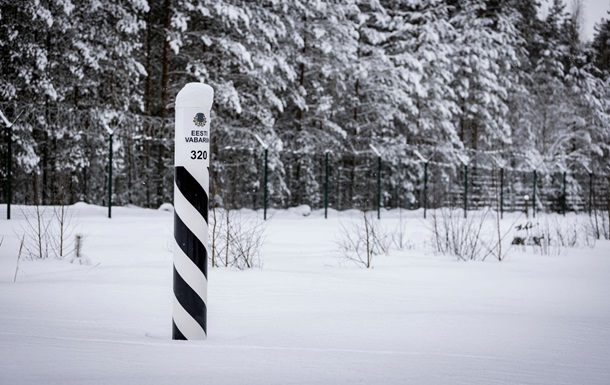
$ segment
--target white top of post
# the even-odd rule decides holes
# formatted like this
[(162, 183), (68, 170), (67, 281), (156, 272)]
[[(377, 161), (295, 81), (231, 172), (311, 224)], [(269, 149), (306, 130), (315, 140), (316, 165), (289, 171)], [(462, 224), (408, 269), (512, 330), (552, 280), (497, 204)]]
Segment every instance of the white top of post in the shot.
[(204, 83), (192, 82), (191, 83), (187, 83), (177, 95), (176, 100), (176, 108), (189, 108), (200, 107), (209, 110), (211, 109), (213, 100), (214, 92), (212, 87)]

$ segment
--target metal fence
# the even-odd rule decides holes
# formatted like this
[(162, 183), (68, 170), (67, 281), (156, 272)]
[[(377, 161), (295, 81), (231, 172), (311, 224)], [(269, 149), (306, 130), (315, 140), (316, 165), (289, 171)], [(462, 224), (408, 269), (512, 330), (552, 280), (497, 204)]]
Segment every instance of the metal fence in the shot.
[[(582, 170), (549, 171), (543, 167), (538, 170), (495, 166), (482, 155), (472, 154), (470, 162), (453, 164), (426, 160), (414, 149), (380, 151), (379, 155), (366, 149), (359, 152), (323, 151), (265, 151), (261, 148), (222, 147), (217, 138), (212, 155), (210, 192), (212, 204), (232, 208), (285, 208), (306, 204), (315, 209), (328, 208), (339, 210), (355, 208), (369, 210), (385, 208), (428, 209), (443, 207), (463, 208), (467, 211), (490, 207), (503, 211), (521, 211), (527, 207), (532, 210), (550, 212), (610, 210), (610, 176), (602, 172)], [(0, 203), (29, 204), (36, 203), (47, 204), (84, 202), (104, 206), (133, 204), (151, 208), (171, 200), (173, 195), (173, 130), (171, 122), (137, 115), (116, 116), (103, 121), (87, 110), (80, 111), (33, 108), (29, 105), (3, 104), (0, 108), (12, 117), (24, 112), (19, 123), (21, 127), (15, 133), (6, 128), (0, 144)], [(11, 159), (20, 150), (21, 164)], [(0, 217), (6, 217), (8, 213), (2, 212)]]
[[(610, 179), (608, 175), (592, 173), (556, 172), (441, 164), (424, 164), (416, 159), (386, 160), (367, 154), (331, 153), (307, 154), (287, 151), (270, 155), (271, 160), (265, 172), (263, 152), (252, 149), (230, 149), (220, 150), (213, 159), (211, 169), (211, 191), (213, 204), (233, 208), (285, 208), (306, 204), (315, 209), (328, 208), (339, 210), (355, 208), (369, 210), (384, 208), (429, 209), (449, 207), (473, 210), (489, 207), (502, 211), (523, 211), (527, 207), (535, 212), (589, 212), (593, 209), (609, 210), (610, 206)], [(115, 176), (104, 175), (104, 180), (93, 184), (99, 191), (91, 195), (97, 198), (87, 203), (109, 205), (107, 189), (111, 187), (112, 205), (130, 204), (134, 195), (144, 196), (146, 187), (128, 183), (128, 174), (115, 171)], [(18, 184), (11, 186), (13, 197), (26, 197), (28, 189), (39, 188), (21, 179)], [(171, 195), (172, 164), (165, 164), (164, 186)], [(8, 179), (3, 179), (0, 188), (2, 195), (0, 203), (8, 203)], [(11, 203), (32, 204), (26, 199), (13, 199)], [(265, 203), (265, 188), (268, 197)]]
[[(474, 210), (489, 207), (502, 211), (524, 211), (526, 207), (534, 212), (589, 212), (593, 209), (607, 211), (610, 207), (610, 176), (604, 174), (530, 170), (469, 165), (424, 163), (415, 158), (385, 160), (370, 154), (332, 153), (309, 154), (285, 151), (277, 154), (281, 170), (268, 168), (268, 207), (283, 208), (306, 204), (315, 209), (330, 208), (341, 210), (355, 208), (371, 210), (382, 208), (430, 209), (444, 207), (463, 208), (467, 210)], [(220, 197), (220, 203), (235, 208), (245, 207), (264, 208), (264, 163), (262, 151), (229, 149), (219, 155), (212, 183), (216, 185), (213, 189)], [(285, 182), (286, 194), (282, 194), (277, 185), (278, 178)]]

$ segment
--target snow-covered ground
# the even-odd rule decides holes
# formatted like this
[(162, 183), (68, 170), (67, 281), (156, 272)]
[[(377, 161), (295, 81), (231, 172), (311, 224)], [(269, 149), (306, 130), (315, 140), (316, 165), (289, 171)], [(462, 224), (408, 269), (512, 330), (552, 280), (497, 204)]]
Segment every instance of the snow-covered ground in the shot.
[[(106, 208), (79, 204), (74, 207), (78, 231), (86, 236), (82, 250), (90, 264), (82, 265), (56, 260), (20, 262), (17, 282), (13, 282), (23, 221), (18, 206), (13, 206), (13, 220), (4, 220), (6, 207), (0, 207), (0, 238), (5, 237), (0, 249), (0, 384), (418, 384), (549, 384), (610, 384), (610, 241), (598, 241), (594, 249), (583, 245), (552, 256), (532, 252), (531, 246), (511, 250), (506, 261), (459, 262), (453, 257), (435, 255), (427, 244), (430, 234), (421, 212), (403, 212), (411, 248), (374, 257), (374, 269), (364, 269), (340, 258), (335, 241), (340, 225), (352, 220), (349, 213), (332, 213), (327, 221), (319, 210), (306, 217), (295, 211), (276, 211), (268, 224), (261, 268), (246, 270), (215, 268), (209, 271), (208, 337), (206, 341), (171, 341), (172, 288), (172, 213), (138, 208), (113, 208), (113, 219), (106, 218)], [(398, 224), (399, 212), (382, 212), (382, 223), (390, 228)], [(502, 226), (514, 224), (514, 216), (508, 216)]]

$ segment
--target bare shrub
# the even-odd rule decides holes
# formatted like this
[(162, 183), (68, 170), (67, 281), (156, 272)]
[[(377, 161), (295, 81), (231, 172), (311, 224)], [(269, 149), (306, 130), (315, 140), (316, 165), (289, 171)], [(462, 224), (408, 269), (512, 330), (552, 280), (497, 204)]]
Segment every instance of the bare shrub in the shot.
[(76, 226), (76, 221), (73, 215), (73, 211), (71, 207), (64, 205), (54, 206), (50, 209), (36, 204), (30, 207), (21, 207), (21, 212), (25, 220), (21, 227), (24, 238), (23, 248), (27, 256), (32, 259), (46, 259), (51, 257), (61, 259), (69, 255), (73, 251), (72, 235)]
[(72, 207), (61, 204), (61, 205), (53, 207), (53, 216), (54, 222), (50, 228), (50, 232), (51, 246), (56, 257), (61, 259), (70, 254), (75, 247), (71, 240), (74, 239), (78, 239), (79, 235), (75, 238), (72, 237), (76, 227), (76, 221), (74, 216)]
[(524, 234), (514, 238), (520, 240), (519, 244), (524, 247), (531, 246), (533, 251), (541, 255), (559, 255), (567, 248), (572, 248), (581, 247), (586, 245), (591, 247), (595, 245), (594, 238), (589, 234), (587, 230), (583, 231), (583, 226), (581, 221), (577, 219), (572, 219), (552, 218), (547, 216), (538, 220), (537, 222), (528, 222), (520, 231)]
[(217, 267), (217, 260), (218, 250), (217, 248), (218, 232), (220, 229), (218, 225), (217, 210), (214, 204), (211, 208), (212, 214), (212, 222), (208, 221), (209, 232), (211, 236), (211, 261), (212, 267)]
[(373, 257), (383, 253), (388, 255), (392, 240), (392, 236), (383, 230), (379, 220), (373, 218), (373, 216), (363, 211), (359, 221), (352, 221), (347, 225), (342, 223), (338, 234), (336, 238), (336, 243), (340, 252), (342, 257), (366, 268), (371, 268)]
[(399, 221), (394, 231), (391, 236), (393, 243), (397, 250), (413, 249), (415, 247), (410, 240), (406, 237), (407, 231), (407, 222), (403, 217), (402, 208), (399, 213)]
[(537, 223), (534, 228), (535, 230), (532, 237), (532, 241), (528, 244), (532, 246), (534, 250), (542, 255), (558, 255), (561, 253), (561, 249), (556, 241), (553, 240), (553, 236), (556, 231), (552, 229), (548, 220), (547, 220), (543, 222), (543, 226)]
[(216, 266), (235, 267), (239, 269), (246, 269), (263, 266), (260, 254), (264, 243), (267, 223), (256, 213), (243, 210), (227, 210), (213, 209), (213, 219), (210, 224), (211, 230), (212, 262), (212, 266)]
[(21, 225), (24, 236), (23, 246), (26, 253), (31, 259), (45, 259), (49, 257), (50, 230), (51, 220), (47, 212), (46, 208), (36, 204), (37, 205), (32, 206), (33, 212), (28, 212), (27, 208), (20, 207), (22, 215), (25, 219), (25, 224)]
[(568, 248), (580, 247), (583, 242), (581, 240), (581, 235), (577, 221), (568, 221), (565, 223), (555, 220), (554, 227), (558, 246)]
[(590, 218), (587, 232), (589, 233), (598, 240), (604, 238), (602, 239), (610, 240), (610, 207), (608, 211), (600, 210), (596, 209), (592, 211)]
[(468, 212), (468, 216), (464, 217), (462, 210), (455, 210), (447, 208), (441, 208), (433, 211), (430, 221), (430, 229), (432, 233), (432, 245), (437, 253), (454, 256), (459, 260), (484, 260), (491, 256), (498, 261), (504, 261), (511, 248), (502, 245), (507, 242), (512, 226), (502, 229), (499, 212), (491, 208), (487, 208), (483, 210)]
[[(23, 249), (24, 241), (24, 237), (22, 237), (20, 243), (19, 251), (18, 253), (15, 271), (14, 278), (14, 282), (16, 282), (18, 273), (19, 271), (19, 264), (21, 257), (21, 256)], [(0, 244), (1, 246), (1, 241)]]
[(455, 256), (460, 260), (475, 260), (485, 258), (486, 245), (482, 239), (484, 225), (490, 210), (485, 210), (481, 212), (473, 212), (466, 218), (464, 218), (461, 210), (455, 210), (443, 208), (434, 210), (431, 217), (432, 225), (432, 240), (436, 251), (442, 254)]

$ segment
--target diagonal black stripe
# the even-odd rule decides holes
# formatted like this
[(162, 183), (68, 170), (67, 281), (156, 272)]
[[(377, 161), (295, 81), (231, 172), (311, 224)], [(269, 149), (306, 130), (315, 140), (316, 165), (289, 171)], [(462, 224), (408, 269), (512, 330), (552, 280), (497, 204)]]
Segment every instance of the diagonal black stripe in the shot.
[(187, 339), (178, 328), (173, 320), (172, 321), (172, 340), (187, 340)]
[(175, 183), (182, 194), (203, 217), (208, 224), (208, 208), (209, 200), (207, 194), (203, 188), (191, 174), (187, 171), (185, 167), (177, 166), (175, 169)]
[(174, 237), (177, 243), (182, 250), (199, 268), (207, 279), (208, 268), (207, 263), (207, 251), (204, 246), (197, 236), (187, 227), (177, 213), (174, 213)]
[(174, 293), (179, 303), (202, 328), (207, 333), (207, 306), (201, 298), (183, 279), (179, 274), (174, 267)]

